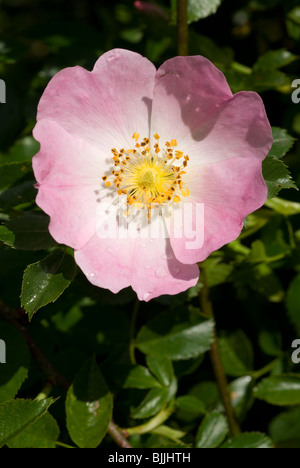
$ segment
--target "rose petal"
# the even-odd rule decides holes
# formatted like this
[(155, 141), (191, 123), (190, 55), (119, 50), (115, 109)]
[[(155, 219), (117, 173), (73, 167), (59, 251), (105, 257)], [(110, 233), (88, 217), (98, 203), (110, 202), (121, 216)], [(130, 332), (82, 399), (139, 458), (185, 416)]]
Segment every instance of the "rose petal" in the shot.
[(214, 113), (222, 103), (232, 97), (232, 93), (222, 72), (215, 67), (210, 61), (203, 57), (199, 56), (193, 56), (189, 57), (176, 57), (167, 61), (161, 66), (157, 72), (154, 91), (152, 117), (151, 120), (151, 134), (156, 133), (160, 135), (163, 144), (171, 139), (177, 139), (178, 146), (181, 146), (187, 136), (190, 140), (190, 133), (196, 131), (202, 123)]
[(149, 135), (149, 122), (156, 69), (150, 61), (136, 53), (120, 49), (115, 49), (104, 54), (98, 59), (92, 73), (80, 67), (66, 68), (55, 75), (48, 85), (40, 101), (38, 109), (38, 120), (50, 119), (55, 121), (71, 134), (82, 139), (107, 152), (108, 157), (112, 147), (132, 146), (132, 133), (137, 132), (146, 137)]
[(140, 300), (148, 301), (153, 298), (162, 295), (179, 293), (193, 286), (197, 283), (199, 275), (198, 265), (184, 265), (175, 258), (168, 239), (99, 239), (96, 234), (85, 247), (75, 252), (75, 259), (77, 263), (92, 284), (100, 287), (109, 289), (115, 293), (131, 285), (136, 292)]
[(242, 156), (245, 157), (253, 157), (263, 160), (269, 152), (272, 146), (273, 141), (272, 130), (266, 114), (265, 108), (262, 100), (258, 94), (254, 92), (240, 92), (233, 96), (233, 98), (223, 103), (217, 111), (203, 122), (202, 125), (187, 137), (182, 145), (184, 151), (189, 155), (190, 159), (189, 165), (197, 165), (201, 163), (206, 164)]
[[(185, 227), (185, 232), (189, 231), (201, 232), (204, 228), (204, 238), (200, 233), (198, 246), (196, 242), (192, 249), (190, 243), (197, 238), (184, 234), (181, 239), (175, 238), (172, 234), (171, 243), (176, 258), (183, 263), (191, 263), (203, 261), (214, 251), (237, 238), (242, 230), (244, 220), (246, 216), (258, 209), (265, 203), (267, 196), (267, 188), (262, 175), (261, 161), (254, 158), (235, 158), (204, 166), (200, 166), (190, 171), (189, 177), (190, 197), (186, 200), (186, 204), (191, 203), (194, 209), (192, 218), (187, 221)], [(204, 220), (201, 215), (195, 219), (195, 207), (197, 203), (202, 204), (204, 209)]]
[(51, 218), (49, 229), (51, 234), (57, 242), (66, 244), (74, 248), (81, 248), (96, 231), (96, 216), (99, 199), (108, 193), (101, 178), (106, 168), (105, 160), (95, 148), (69, 134), (56, 123), (52, 121), (43, 120), (37, 124), (34, 133), (35, 137), (41, 144), (40, 152), (33, 158), (33, 167), (39, 190), (36, 201), (39, 207), (45, 211)]

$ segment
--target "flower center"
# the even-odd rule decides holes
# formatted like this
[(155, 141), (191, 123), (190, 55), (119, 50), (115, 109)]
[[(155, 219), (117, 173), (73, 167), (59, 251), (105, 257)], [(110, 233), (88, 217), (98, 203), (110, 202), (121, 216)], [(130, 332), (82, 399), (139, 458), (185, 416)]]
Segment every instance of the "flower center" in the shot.
[(181, 199), (181, 195), (185, 197), (189, 196), (189, 190), (184, 188), (184, 183), (183, 178), (189, 159), (182, 151), (176, 150), (177, 144), (176, 140), (167, 141), (162, 149), (159, 143), (160, 137), (156, 133), (154, 136), (156, 142), (151, 150), (150, 141), (147, 137), (140, 142), (138, 134), (134, 132), (133, 137), (136, 143), (134, 148), (125, 150), (124, 147), (118, 151), (115, 148), (111, 149), (113, 162), (115, 167), (111, 172), (111, 176), (103, 176), (102, 178), (108, 187), (114, 188), (119, 196), (126, 195), (127, 215), (129, 214), (129, 207), (134, 206), (139, 209), (145, 207), (148, 211), (148, 218), (151, 218), (151, 209), (153, 205), (158, 206), (165, 204), (179, 203)]
[(138, 182), (139, 187), (145, 190), (149, 189), (150, 190), (155, 190), (158, 181), (160, 177), (159, 172), (155, 167), (155, 169), (151, 168), (146, 168), (142, 170), (141, 170), (138, 178)]

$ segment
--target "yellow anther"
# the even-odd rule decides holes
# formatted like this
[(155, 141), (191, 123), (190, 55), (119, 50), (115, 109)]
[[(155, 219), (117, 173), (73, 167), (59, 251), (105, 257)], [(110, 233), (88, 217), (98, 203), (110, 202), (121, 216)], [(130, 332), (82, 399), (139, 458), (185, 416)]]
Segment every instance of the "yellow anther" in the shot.
[[(158, 140), (161, 139), (157, 133), (154, 136), (156, 142), (151, 146), (149, 137), (146, 137), (139, 143), (140, 136), (136, 131), (131, 137), (136, 141), (135, 148), (126, 149), (122, 147), (119, 151), (115, 148), (111, 149), (113, 162), (115, 166), (119, 166), (117, 170), (112, 170), (112, 182), (108, 181), (107, 175), (102, 176), (102, 180), (106, 183), (107, 187), (111, 186), (113, 182), (117, 196), (126, 195), (127, 205), (127, 210), (124, 215), (129, 216), (129, 206), (133, 206), (137, 209), (147, 209), (149, 220), (151, 216), (151, 206), (155, 204), (159, 206), (170, 202), (179, 203), (181, 200), (181, 194), (184, 198), (189, 195), (189, 191), (184, 185), (184, 181), (182, 177), (185, 172), (183, 169), (187, 164), (189, 157), (181, 151), (173, 148), (177, 147), (177, 141), (175, 138), (168, 141), (160, 148)], [(181, 166), (174, 165), (175, 160), (185, 157)]]
[(188, 188), (185, 190), (181, 190), (181, 192), (184, 197), (188, 197), (190, 193)]

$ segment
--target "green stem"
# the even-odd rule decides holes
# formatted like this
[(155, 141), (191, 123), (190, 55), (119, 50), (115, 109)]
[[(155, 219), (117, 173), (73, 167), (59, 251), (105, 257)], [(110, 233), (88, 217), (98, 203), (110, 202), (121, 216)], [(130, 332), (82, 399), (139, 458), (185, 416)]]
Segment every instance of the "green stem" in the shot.
[(292, 249), (296, 249), (296, 246), (294, 232), (293, 227), (289, 219), (287, 217), (286, 219), (286, 223), (289, 235), (290, 244)]
[(161, 436), (166, 437), (174, 442), (179, 445), (184, 445), (184, 444), (181, 439), (182, 438), (186, 435), (186, 432), (180, 431), (164, 425), (162, 425), (152, 430), (153, 435), (154, 434), (161, 435)]
[(261, 369), (256, 371), (251, 372), (250, 375), (256, 380), (260, 379), (262, 377), (267, 374), (271, 372), (273, 368), (282, 358), (283, 357), (279, 357), (274, 360)]
[(236, 71), (245, 75), (251, 75), (252, 73), (252, 69), (244, 65), (237, 62), (233, 62), (231, 65), (232, 69)]
[[(214, 373), (218, 387), (221, 399), (223, 404), (232, 436), (240, 435), (241, 431), (234, 414), (228, 383), (222, 364), (219, 350), (217, 332), (215, 326), (214, 331), (214, 337), (210, 352), (210, 357)], [(209, 290), (206, 277), (205, 269), (202, 266), (201, 273), (201, 277), (203, 284), (200, 294), (200, 299), (203, 313), (209, 318), (215, 320), (212, 304), (209, 298)]]
[(132, 313), (130, 328), (130, 337), (129, 350), (131, 363), (136, 366), (135, 349), (135, 331), (136, 321), (140, 305), (140, 302), (137, 298)]
[(177, 0), (177, 31), (178, 51), (178, 55), (185, 56), (189, 55), (188, 36), (188, 0)]
[(48, 398), (52, 391), (54, 386), (52, 382), (47, 382), (45, 386), (41, 392), (37, 395), (36, 400), (36, 401), (40, 401), (45, 399)]
[(130, 428), (125, 429), (126, 432), (130, 435), (139, 434), (139, 435), (148, 433), (160, 426), (169, 418), (173, 411), (173, 407), (169, 407), (169, 408), (163, 410), (159, 412), (156, 416), (146, 423), (145, 424)]

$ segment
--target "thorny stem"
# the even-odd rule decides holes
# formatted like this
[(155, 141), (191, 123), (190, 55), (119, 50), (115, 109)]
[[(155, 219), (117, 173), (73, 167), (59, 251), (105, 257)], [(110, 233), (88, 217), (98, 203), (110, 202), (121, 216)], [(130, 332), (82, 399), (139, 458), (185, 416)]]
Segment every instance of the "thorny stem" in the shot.
[(177, 0), (177, 31), (178, 51), (178, 55), (185, 56), (189, 55), (188, 38), (188, 0)]
[[(224, 406), (225, 410), (231, 433), (234, 436), (239, 435), (241, 432), (240, 428), (236, 420), (233, 409), (231, 399), (228, 383), (222, 364), (220, 356), (216, 327), (214, 327), (214, 337), (210, 352), (210, 357), (214, 373), (222, 402)], [(205, 269), (202, 267), (201, 273), (202, 277), (203, 286), (200, 293), (200, 299), (203, 313), (208, 317), (215, 320), (212, 304), (209, 298), (209, 290), (206, 278)]]
[(135, 337), (134, 339), (137, 315), (139, 310), (140, 304), (140, 302), (137, 298), (132, 313), (130, 328), (130, 339), (129, 350), (131, 363), (136, 366), (135, 349)]
[[(24, 316), (23, 309), (16, 311), (8, 307), (0, 300), (0, 316), (1, 316), (19, 330), (25, 339), (30, 350), (32, 356), (36, 361), (43, 372), (47, 380), (46, 387), (48, 396), (54, 386), (58, 385), (67, 391), (69, 389), (70, 383), (61, 375), (57, 371), (32, 339), (26, 328), (21, 321)], [(132, 448), (125, 436), (118, 428), (111, 419), (108, 430), (108, 433), (118, 446), (125, 448)], [(41, 394), (37, 396), (40, 398)]]

